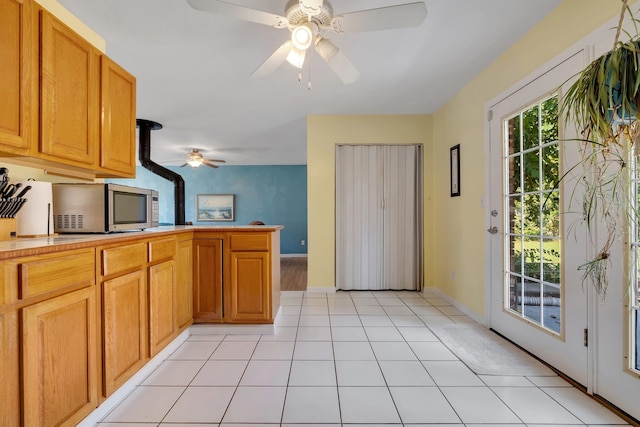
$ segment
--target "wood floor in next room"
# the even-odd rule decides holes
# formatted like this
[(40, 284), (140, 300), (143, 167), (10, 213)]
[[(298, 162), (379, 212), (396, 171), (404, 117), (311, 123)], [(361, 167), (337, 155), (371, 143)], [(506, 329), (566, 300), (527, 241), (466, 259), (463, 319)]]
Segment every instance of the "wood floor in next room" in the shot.
[(281, 291), (306, 291), (307, 287), (307, 256), (303, 257), (281, 257)]

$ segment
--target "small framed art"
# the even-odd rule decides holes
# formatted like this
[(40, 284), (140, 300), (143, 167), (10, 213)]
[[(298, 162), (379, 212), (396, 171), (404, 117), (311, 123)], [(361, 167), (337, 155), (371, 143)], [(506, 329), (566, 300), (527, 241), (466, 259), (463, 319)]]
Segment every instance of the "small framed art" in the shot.
[(235, 194), (198, 194), (196, 204), (197, 221), (234, 221), (235, 217)]
[(453, 197), (460, 196), (460, 143), (450, 148), (450, 196)]

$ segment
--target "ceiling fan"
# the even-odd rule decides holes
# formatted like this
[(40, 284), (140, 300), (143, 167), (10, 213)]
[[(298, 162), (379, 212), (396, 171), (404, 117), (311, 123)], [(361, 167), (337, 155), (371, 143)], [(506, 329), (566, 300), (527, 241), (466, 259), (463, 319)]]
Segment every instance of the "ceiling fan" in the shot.
[(291, 38), (287, 40), (279, 47), (252, 73), (253, 77), (259, 78), (268, 76), (286, 60), (297, 68), (302, 68), (307, 50), (313, 44), (319, 56), (323, 59), (345, 84), (354, 83), (359, 77), (359, 72), (334, 43), (324, 37), (327, 32), (331, 31), (337, 34), (348, 32), (360, 32), (415, 27), (420, 25), (426, 17), (426, 7), (423, 1), (334, 15), (332, 4), (327, 0), (287, 0), (284, 16), (245, 7), (219, 0), (187, 0), (188, 4), (194, 9), (283, 29), (291, 30)]
[(192, 149), (187, 156), (186, 162), (179, 167), (183, 167), (188, 165), (194, 168), (204, 165), (214, 168), (220, 167), (213, 162), (221, 163), (225, 163), (225, 160), (213, 159), (205, 159), (202, 154), (196, 149)]

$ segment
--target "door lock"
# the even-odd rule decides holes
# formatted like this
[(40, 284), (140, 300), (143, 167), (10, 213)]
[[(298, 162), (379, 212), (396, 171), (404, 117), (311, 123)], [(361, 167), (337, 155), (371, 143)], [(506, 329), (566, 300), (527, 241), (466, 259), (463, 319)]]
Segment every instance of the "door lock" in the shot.
[(498, 228), (495, 226), (493, 226), (487, 229), (487, 230), (490, 234), (494, 235), (498, 233)]
[(492, 210), (490, 214), (491, 214), (492, 217), (497, 217), (498, 215), (498, 211), (496, 210)]

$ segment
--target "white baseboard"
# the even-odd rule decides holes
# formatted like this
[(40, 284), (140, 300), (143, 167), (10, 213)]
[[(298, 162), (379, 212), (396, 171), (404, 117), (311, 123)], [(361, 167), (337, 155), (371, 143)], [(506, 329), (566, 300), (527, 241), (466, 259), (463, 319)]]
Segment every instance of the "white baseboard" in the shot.
[(480, 315), (475, 312), (451, 297), (437, 288), (431, 287), (426, 287), (421, 291), (424, 295), (424, 290), (430, 291), (438, 295), (439, 298), (443, 299), (453, 306), (478, 323), (485, 326), (488, 326), (487, 319)]
[(253, 324), (249, 324), (245, 325), (241, 324), (199, 324), (197, 325), (193, 325), (189, 328), (191, 335), (256, 335), (267, 334), (274, 335), (274, 324), (263, 324), (259, 325)]
[(306, 292), (311, 293), (335, 293), (336, 291), (335, 287), (320, 287), (308, 286)]
[(307, 258), (308, 256), (308, 254), (304, 253), (302, 254), (280, 254), (280, 258), (295, 258), (293, 257)]

